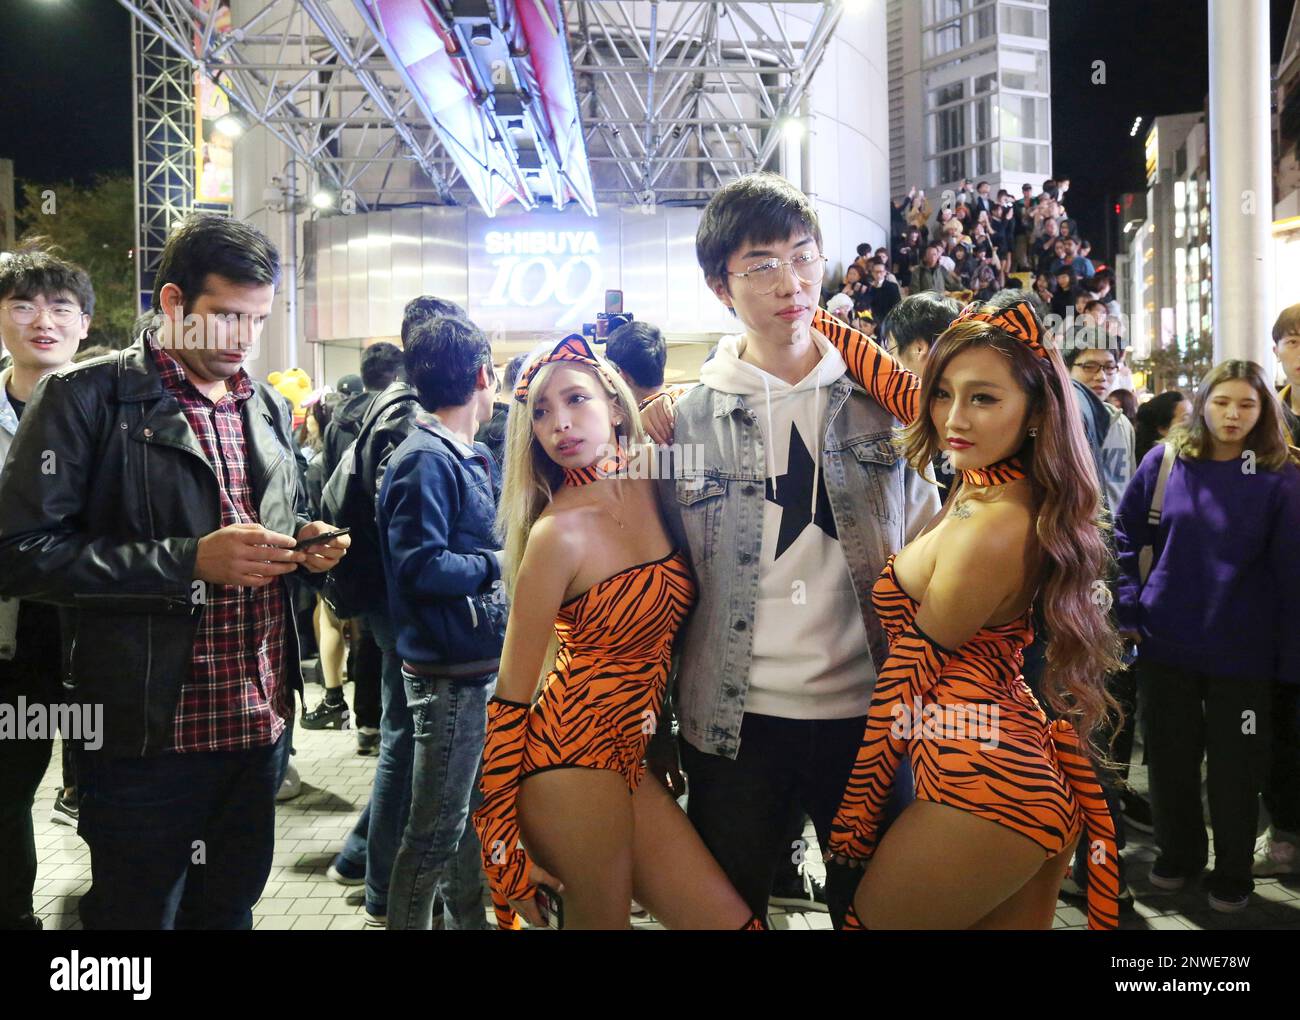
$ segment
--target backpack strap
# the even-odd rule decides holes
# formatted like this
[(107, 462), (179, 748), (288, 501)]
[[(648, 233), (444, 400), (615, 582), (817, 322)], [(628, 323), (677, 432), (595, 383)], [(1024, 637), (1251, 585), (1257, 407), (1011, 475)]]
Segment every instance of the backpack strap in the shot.
[[(1148, 525), (1157, 529), (1162, 519), (1164, 496), (1174, 463), (1177, 459), (1177, 451), (1172, 443), (1166, 443), (1152, 498), (1147, 517)], [(1154, 559), (1154, 544), (1150, 543), (1143, 546), (1139, 552), (1139, 575), (1144, 584), (1152, 570)]]

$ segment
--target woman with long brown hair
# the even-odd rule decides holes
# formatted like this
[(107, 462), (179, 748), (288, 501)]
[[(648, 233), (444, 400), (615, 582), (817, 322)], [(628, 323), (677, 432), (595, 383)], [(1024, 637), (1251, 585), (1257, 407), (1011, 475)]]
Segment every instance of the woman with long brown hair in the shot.
[[(1117, 925), (1117, 859), (1113, 828), (1090, 761), (1090, 737), (1113, 706), (1102, 680), (1118, 666), (1119, 643), (1107, 617), (1106, 566), (1098, 483), (1060, 356), (1042, 344), (1042, 326), (1024, 293), (998, 306), (971, 304), (938, 340), (919, 380), (860, 334), (819, 313), (813, 325), (841, 350), (853, 376), (904, 423), (901, 453), (918, 471), (940, 452), (949, 455), (961, 481), (932, 525), (891, 559), (871, 593), (874, 606), (891, 637), (890, 654), (879, 675), (860, 752), (826, 850), (829, 861), (866, 867), (845, 927), (894, 928), (1049, 928), (1057, 893), (1082, 828), (1090, 841), (1089, 925), (1103, 928)], [(1043, 692), (1058, 719), (1051, 724), (1020, 674), (1036, 601), (1050, 635)], [(880, 815), (897, 764), (906, 753), (915, 775), (917, 798), (879, 838)]]
[[(1115, 516), (1119, 567), (1118, 616), (1125, 636), (1139, 645), (1137, 667), (1158, 857), (1149, 876), (1153, 886), (1170, 891), (1181, 889), (1205, 867), (1209, 849), (1201, 808), (1201, 763), (1208, 757), (1208, 794), (1216, 863), (1206, 886), (1210, 908), (1227, 914), (1247, 907), (1252, 887), (1252, 861), (1260, 794), (1268, 765), (1271, 704), (1279, 686), (1300, 678), (1300, 602), (1295, 581), (1300, 574), (1300, 474), (1284, 428), (1282, 407), (1257, 363), (1234, 360), (1218, 364), (1200, 383), (1189, 418), (1144, 457)], [(1157, 524), (1153, 499), (1162, 490)], [(1255, 867), (1256, 876), (1278, 872)]]

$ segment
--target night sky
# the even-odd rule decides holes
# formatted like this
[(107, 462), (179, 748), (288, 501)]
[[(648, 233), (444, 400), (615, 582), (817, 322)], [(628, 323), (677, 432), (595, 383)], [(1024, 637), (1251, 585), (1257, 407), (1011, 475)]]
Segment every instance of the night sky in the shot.
[[(1051, 0), (1053, 171), (1072, 180), (1068, 209), (1098, 248), (1105, 245), (1105, 214), (1120, 193), (1143, 187), (1142, 139), (1153, 116), (1201, 109), (1208, 89), (1206, 3), (1202, 0)], [(10, 88), (0, 109), (0, 155), (14, 159), (16, 177), (46, 183), (71, 178), (85, 184), (94, 174), (131, 172), (130, 15), (114, 0), (5, 0), (0, 5), (0, 64)], [(1273, 60), (1279, 56), (1293, 0), (1272, 0)], [(1107, 85), (1091, 85), (1092, 62), (1106, 61)], [(1145, 119), (1137, 137), (1128, 137), (1132, 121), (1139, 114)]]

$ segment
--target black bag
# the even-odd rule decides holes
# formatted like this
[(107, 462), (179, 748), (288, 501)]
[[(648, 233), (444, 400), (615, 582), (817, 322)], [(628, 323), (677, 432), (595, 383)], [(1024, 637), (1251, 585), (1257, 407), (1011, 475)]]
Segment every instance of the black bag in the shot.
[[(322, 519), (333, 526), (351, 528), (351, 542), (346, 555), (327, 574), (322, 596), (338, 619), (345, 619), (383, 607), (386, 603), (376, 512), (378, 468), (409, 430), (415, 407), (408, 406), (409, 413), (392, 421), (382, 421), (386, 412), (399, 405), (415, 405), (416, 393), (404, 384), (397, 383), (374, 398), (361, 422), (356, 439), (347, 446), (324, 488), (321, 504)], [(377, 436), (376, 429), (384, 425), (384, 434)]]

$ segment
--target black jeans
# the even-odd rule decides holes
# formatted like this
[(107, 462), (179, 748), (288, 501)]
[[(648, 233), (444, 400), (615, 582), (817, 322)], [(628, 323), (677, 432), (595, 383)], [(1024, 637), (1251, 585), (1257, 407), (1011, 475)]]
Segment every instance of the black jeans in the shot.
[(253, 907), (260, 897), (271, 869), (274, 844), (275, 796), (284, 772), (292, 734), (287, 730), (274, 745), (243, 750), (162, 754), (144, 758), (109, 758), (82, 750), (78, 760), (81, 834), (91, 850), (92, 885), (79, 906), (85, 929), (251, 929)]
[(15, 926), (20, 918), (33, 912), (32, 893), (37, 874), (37, 861), (31, 812), (37, 791), (50, 761), (54, 734), (25, 731), (26, 717), (18, 715), (21, 697), (27, 706), (40, 705), (49, 708), (65, 700), (60, 678), (60, 651), (59, 624), (56, 612), (48, 607), (24, 603), (20, 608), (16, 657), (0, 662), (0, 702), (22, 732), (16, 731), (12, 737), (0, 738), (0, 865), (0, 930)]
[(1199, 872), (1208, 860), (1208, 842), (1201, 803), (1201, 762), (1206, 758), (1208, 795), (1216, 861), (1213, 879), (1245, 894), (1253, 888), (1251, 873), (1259, 814), (1259, 802), (1270, 754), (1271, 685), (1268, 681), (1215, 676), (1139, 659), (1138, 669), (1155, 838), (1160, 850), (1162, 867), (1191, 876)]
[[(743, 719), (739, 752), (736, 759), (705, 753), (681, 741), (681, 762), (688, 781), (688, 816), (712, 854), (756, 916), (765, 918), (774, 874), (783, 860), (805, 848), (787, 844), (792, 814), (799, 810), (811, 817), (821, 848), (826, 846), (832, 820), (838, 810), (865, 730), (865, 717), (840, 720), (794, 720), (746, 713)], [(861, 878), (861, 870), (828, 867), (827, 898), (831, 919), (838, 927)], [(886, 826), (913, 797), (911, 771), (904, 760), (899, 769), (885, 821)]]
[(1271, 763), (1263, 791), (1264, 799), (1274, 830), (1295, 837), (1300, 835), (1300, 684), (1275, 682), (1273, 686), (1272, 753)]
[(348, 649), (348, 674), (354, 685), (355, 726), (379, 729), (381, 717), (381, 691), (382, 653), (368, 624), (360, 616), (352, 621), (356, 634)]

